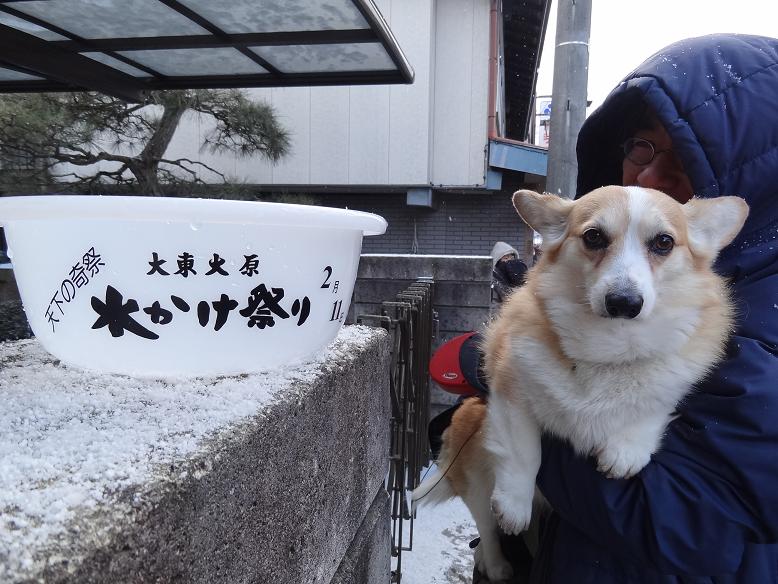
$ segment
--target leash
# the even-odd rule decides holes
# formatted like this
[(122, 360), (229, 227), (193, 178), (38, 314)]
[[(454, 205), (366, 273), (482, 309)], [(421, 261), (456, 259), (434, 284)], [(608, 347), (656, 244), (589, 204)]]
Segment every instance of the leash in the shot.
[[(416, 500), (417, 501), (422, 499), (432, 492), (435, 488), (446, 475), (452, 467), (454, 463), (464, 448), (470, 440), (481, 428), (480, 426), (474, 430), (462, 444), (454, 457), (451, 461), (448, 466), (440, 477), (427, 492)], [(430, 466), (425, 473), (424, 477), (422, 477), (422, 482), (424, 479), (431, 469)]]

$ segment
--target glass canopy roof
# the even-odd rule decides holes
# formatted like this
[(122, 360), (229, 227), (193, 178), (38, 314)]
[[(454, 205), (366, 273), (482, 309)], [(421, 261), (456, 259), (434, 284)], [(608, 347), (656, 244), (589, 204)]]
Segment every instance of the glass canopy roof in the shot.
[(103, 92), (132, 101), (142, 101), (146, 91), (164, 89), (411, 83), (413, 71), (372, 0), (0, 0), (0, 93), (89, 89)]

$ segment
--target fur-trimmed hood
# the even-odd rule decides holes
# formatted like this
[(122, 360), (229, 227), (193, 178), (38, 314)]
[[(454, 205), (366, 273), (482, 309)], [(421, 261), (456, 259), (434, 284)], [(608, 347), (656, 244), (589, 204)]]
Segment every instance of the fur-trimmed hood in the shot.
[(494, 269), (497, 263), (503, 256), (507, 254), (512, 253), (519, 259), (519, 255), (517, 250), (506, 242), (498, 241), (494, 245), (491, 251), (492, 265)]

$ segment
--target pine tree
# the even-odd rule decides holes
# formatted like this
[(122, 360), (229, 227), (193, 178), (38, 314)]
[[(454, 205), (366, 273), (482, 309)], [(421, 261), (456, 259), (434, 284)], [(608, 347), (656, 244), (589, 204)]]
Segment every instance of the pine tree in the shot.
[(205, 179), (229, 182), (224, 174), (203, 162), (186, 158), (165, 159), (166, 151), (185, 113), (189, 111), (212, 120), (215, 126), (205, 137), (200, 149), (216, 153), (229, 152), (248, 157), (258, 155), (275, 162), (289, 150), (289, 135), (276, 119), (272, 106), (249, 99), (241, 90), (188, 90), (153, 92), (147, 104), (131, 104), (106, 95), (92, 92), (21, 94), (0, 96), (0, 191), (17, 192), (24, 188), (51, 189), (53, 184), (62, 189), (96, 192), (107, 189), (109, 185), (119, 185), (142, 194), (159, 196), (182, 184), (205, 184)]

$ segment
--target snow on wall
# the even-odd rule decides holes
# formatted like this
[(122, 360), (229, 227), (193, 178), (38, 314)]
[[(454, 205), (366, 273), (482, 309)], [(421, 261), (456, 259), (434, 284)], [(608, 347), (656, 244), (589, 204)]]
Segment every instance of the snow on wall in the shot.
[(115, 497), (123, 490), (159, 478), (203, 449), (206, 441), (262, 415), (274, 398), (309, 384), (330, 366), (349, 361), (358, 348), (369, 343), (377, 331), (365, 326), (344, 326), (333, 343), (307, 362), (242, 376), (180, 380), (141, 380), (123, 376), (91, 373), (61, 365), (33, 339), (0, 344), (0, 547), (0, 581), (7, 581), (11, 574), (31, 568), (47, 542), (65, 532), (75, 516), (91, 510), (120, 505)]

